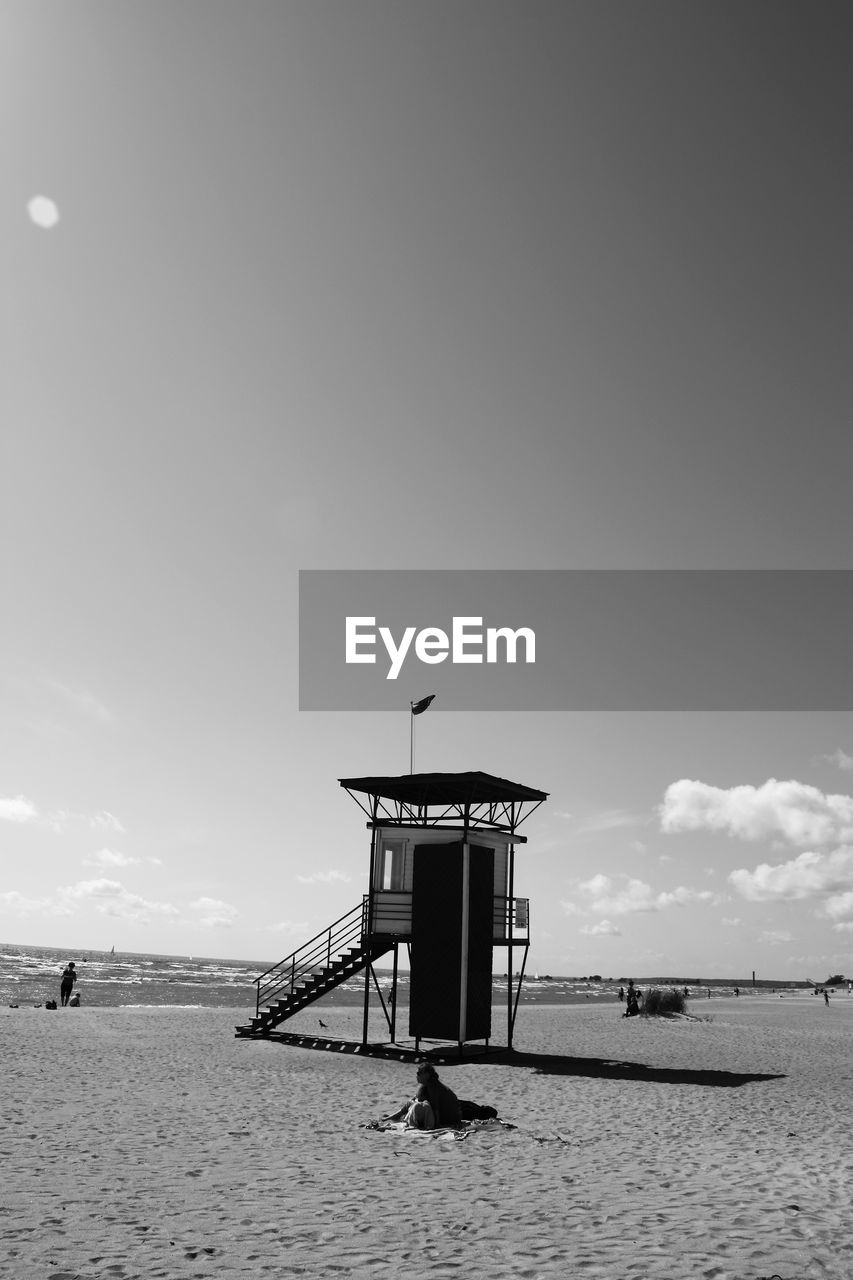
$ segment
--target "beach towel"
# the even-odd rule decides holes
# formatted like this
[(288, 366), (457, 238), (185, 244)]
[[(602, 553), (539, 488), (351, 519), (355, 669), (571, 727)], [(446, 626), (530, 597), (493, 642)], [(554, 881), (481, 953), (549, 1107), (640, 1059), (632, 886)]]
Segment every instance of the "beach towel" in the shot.
[(368, 1130), (418, 1139), (434, 1139), (448, 1141), (463, 1141), (477, 1134), (516, 1130), (516, 1126), (496, 1118), (466, 1122), (458, 1127), (443, 1127), (430, 1130), (413, 1128), (406, 1125), (405, 1121), (395, 1121), (375, 1120), (359, 1126)]

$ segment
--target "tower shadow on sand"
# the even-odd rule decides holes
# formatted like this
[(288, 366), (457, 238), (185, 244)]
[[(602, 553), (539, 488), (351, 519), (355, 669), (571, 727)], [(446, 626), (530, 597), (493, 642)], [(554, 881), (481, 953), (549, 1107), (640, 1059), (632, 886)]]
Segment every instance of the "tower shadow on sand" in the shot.
[(521, 1052), (509, 1050), (488, 1055), (488, 1063), (533, 1069), (536, 1074), (625, 1081), (640, 1081), (672, 1085), (685, 1084), (718, 1087), (733, 1087), (785, 1078), (781, 1073), (744, 1073), (719, 1070), (656, 1067), (634, 1062), (600, 1058)]

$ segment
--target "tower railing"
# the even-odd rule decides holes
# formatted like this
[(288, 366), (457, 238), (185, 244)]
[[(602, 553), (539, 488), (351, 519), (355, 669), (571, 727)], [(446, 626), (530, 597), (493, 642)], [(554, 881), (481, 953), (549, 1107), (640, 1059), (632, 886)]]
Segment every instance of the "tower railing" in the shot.
[[(370, 934), (369, 915), (370, 895), (364, 895), (358, 905), (282, 960), (271, 966), (256, 979), (256, 1017), (261, 1009), (288, 994), (292, 994), (298, 985), (321, 971), (332, 967), (333, 960), (346, 952), (367, 946)], [(525, 898), (498, 897), (494, 898), (493, 929), (493, 944), (509, 943), (525, 946), (529, 944), (529, 900)], [(375, 931), (382, 933), (388, 928), (375, 919), (373, 927)], [(401, 938), (410, 937), (410, 930), (404, 926), (398, 930)]]
[(511, 942), (521, 945), (529, 943), (529, 898), (494, 897), (493, 929), (493, 942)]
[(281, 961), (269, 968), (256, 979), (256, 1017), (262, 1007), (286, 994), (292, 994), (298, 984), (323, 969), (331, 967), (333, 958), (343, 955), (347, 950), (362, 946), (367, 933), (368, 896), (364, 894), (361, 903)]

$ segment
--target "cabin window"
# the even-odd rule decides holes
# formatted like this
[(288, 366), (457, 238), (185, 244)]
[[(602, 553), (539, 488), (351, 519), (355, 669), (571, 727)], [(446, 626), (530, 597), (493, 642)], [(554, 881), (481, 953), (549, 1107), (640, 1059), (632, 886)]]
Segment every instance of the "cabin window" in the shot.
[(382, 846), (381, 878), (380, 887), (387, 891), (403, 891), (404, 887), (405, 852), (405, 840), (385, 840)]

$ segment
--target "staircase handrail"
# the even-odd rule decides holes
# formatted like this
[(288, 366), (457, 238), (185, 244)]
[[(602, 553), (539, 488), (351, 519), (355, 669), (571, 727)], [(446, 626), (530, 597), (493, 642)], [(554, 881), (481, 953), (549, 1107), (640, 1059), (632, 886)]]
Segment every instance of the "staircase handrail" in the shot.
[(359, 904), (282, 960), (268, 968), (255, 980), (257, 989), (256, 1017), (259, 1013), (262, 1003), (267, 1004), (287, 988), (292, 993), (299, 979), (306, 977), (324, 967), (329, 967), (333, 956), (343, 955), (344, 951), (355, 942), (362, 943), (366, 930), (368, 896), (364, 895)]

